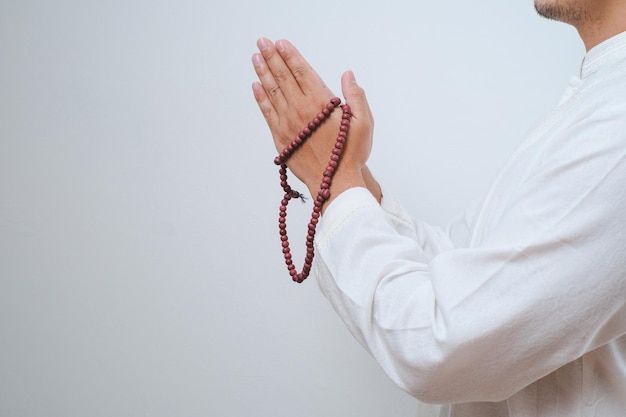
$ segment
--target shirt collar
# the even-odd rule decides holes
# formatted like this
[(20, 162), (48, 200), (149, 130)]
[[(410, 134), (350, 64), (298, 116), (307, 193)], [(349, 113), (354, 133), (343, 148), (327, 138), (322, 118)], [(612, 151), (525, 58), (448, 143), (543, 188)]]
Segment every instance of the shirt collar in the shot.
[(604, 67), (610, 67), (610, 64), (622, 58), (626, 57), (626, 32), (623, 32), (610, 38), (589, 50), (583, 60), (581, 67), (581, 73), (580, 78), (583, 80), (589, 77)]

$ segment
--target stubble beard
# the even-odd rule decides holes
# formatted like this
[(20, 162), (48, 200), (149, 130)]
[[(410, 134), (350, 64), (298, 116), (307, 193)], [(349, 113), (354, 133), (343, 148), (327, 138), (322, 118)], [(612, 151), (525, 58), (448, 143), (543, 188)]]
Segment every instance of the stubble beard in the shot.
[(576, 26), (588, 21), (593, 20), (587, 8), (579, 1), (565, 1), (561, 2), (557, 1), (535, 0), (534, 5), (536, 12), (541, 16), (545, 18), (570, 24)]

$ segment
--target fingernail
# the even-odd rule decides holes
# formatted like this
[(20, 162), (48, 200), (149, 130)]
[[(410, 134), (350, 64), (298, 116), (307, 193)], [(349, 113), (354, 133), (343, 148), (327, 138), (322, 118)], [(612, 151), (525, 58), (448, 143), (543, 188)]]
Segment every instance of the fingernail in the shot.
[(351, 83), (355, 83), (356, 85), (356, 79), (354, 74), (350, 69), (348, 72), (348, 76)]
[(263, 38), (262, 38), (258, 40), (257, 45), (260, 51), (265, 51), (268, 47), (268, 43), (267, 39)]
[(279, 53), (283, 53), (286, 49), (286, 46), (285, 41), (280, 40), (282, 41), (276, 41), (276, 47)]
[(254, 54), (252, 57), (253, 65), (256, 67), (260, 67), (263, 63), (263, 59), (261, 55), (259, 54)]

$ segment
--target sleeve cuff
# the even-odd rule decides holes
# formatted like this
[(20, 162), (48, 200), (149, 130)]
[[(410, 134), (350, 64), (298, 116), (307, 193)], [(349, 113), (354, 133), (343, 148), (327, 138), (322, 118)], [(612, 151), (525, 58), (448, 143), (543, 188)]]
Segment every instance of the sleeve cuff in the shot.
[(317, 243), (319, 247), (325, 247), (332, 237), (350, 215), (361, 208), (370, 207), (380, 207), (379, 203), (366, 187), (354, 187), (343, 192), (332, 201), (326, 209), (317, 228)]

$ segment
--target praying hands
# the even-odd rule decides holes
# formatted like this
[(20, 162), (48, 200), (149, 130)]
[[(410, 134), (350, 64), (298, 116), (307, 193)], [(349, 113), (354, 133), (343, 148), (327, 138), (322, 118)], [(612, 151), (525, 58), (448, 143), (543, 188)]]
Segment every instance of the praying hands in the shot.
[[(260, 53), (253, 54), (252, 61), (260, 82), (255, 82), (252, 87), (255, 98), (272, 134), (276, 148), (280, 152), (291, 143), (298, 134), (329, 102), (335, 96), (309, 64), (292, 44), (284, 40), (274, 43), (262, 37), (257, 43)], [(342, 192), (353, 187), (366, 187), (380, 202), (381, 194), (380, 189), (366, 165), (371, 148), (374, 122), (363, 89), (357, 84), (351, 70), (343, 74), (341, 81), (342, 92), (351, 109), (352, 117), (345, 148), (333, 179), (328, 203)], [(341, 111), (335, 111), (314, 131), (312, 135), (287, 161), (288, 168), (309, 188), (312, 197), (317, 194), (323, 174), (326, 168), (336, 140), (341, 118)]]

